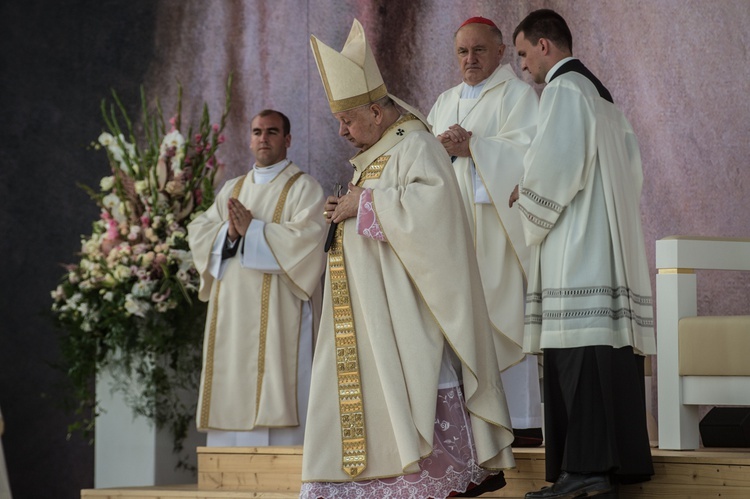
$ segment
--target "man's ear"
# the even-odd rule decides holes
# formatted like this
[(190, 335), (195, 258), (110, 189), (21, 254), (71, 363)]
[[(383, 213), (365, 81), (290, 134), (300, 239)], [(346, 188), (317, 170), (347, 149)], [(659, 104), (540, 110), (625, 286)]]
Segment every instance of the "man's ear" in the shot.
[(291, 134), (287, 134), (285, 138), (285, 146), (288, 150), (289, 146), (290, 148), (292, 136)]
[(369, 110), (373, 113), (374, 120), (376, 125), (380, 125), (383, 120), (383, 109), (378, 104), (374, 103), (370, 106)]
[(540, 46), (541, 53), (544, 55), (548, 55), (550, 48), (550, 43), (551, 43), (548, 39), (544, 38), (540, 38), (538, 42)]

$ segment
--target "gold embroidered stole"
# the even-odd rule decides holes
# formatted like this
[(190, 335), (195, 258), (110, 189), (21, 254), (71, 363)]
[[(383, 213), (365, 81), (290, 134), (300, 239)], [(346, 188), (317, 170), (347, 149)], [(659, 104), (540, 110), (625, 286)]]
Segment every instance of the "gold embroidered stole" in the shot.
[[(344, 224), (338, 224), (332, 245), (328, 253), (328, 259), (331, 287), (336, 354), (340, 417), (342, 436), (342, 469), (353, 478), (362, 473), (366, 467), (366, 443), (363, 398), (357, 348), (356, 333), (350, 299), (343, 247), (343, 232)], [(390, 156), (381, 156), (364, 170), (357, 182), (359, 186), (367, 179), (374, 179), (379, 177)]]
[[(213, 361), (215, 349), (216, 332), (218, 319), (218, 313), (221, 282), (217, 280), (213, 298), (212, 314), (210, 320), (209, 334), (206, 351), (206, 368), (204, 384), (204, 392), (202, 401), (199, 427), (208, 428), (213, 375)], [(265, 342), (267, 334), (268, 320), (268, 311), (270, 295), (271, 274), (264, 274), (262, 288), (261, 325), (258, 365), (258, 377), (256, 399), (256, 418), (259, 405), (261, 388), (263, 379), (265, 358)], [(282, 211), (292, 184), (304, 173), (300, 171), (288, 179), (277, 202), (273, 217), (273, 223), (280, 223)], [(246, 174), (234, 185), (231, 196), (234, 199), (238, 198), (248, 174)]]

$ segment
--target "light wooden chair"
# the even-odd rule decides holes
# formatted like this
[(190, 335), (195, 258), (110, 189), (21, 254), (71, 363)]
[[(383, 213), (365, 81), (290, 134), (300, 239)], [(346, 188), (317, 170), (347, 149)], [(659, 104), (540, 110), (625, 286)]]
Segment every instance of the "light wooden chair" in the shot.
[(699, 448), (699, 405), (750, 406), (750, 316), (697, 316), (697, 291), (695, 270), (704, 269), (750, 271), (750, 239), (725, 239), (683, 236), (674, 236), (656, 241), (656, 275), (658, 410), (659, 447), (663, 449), (682, 450)]

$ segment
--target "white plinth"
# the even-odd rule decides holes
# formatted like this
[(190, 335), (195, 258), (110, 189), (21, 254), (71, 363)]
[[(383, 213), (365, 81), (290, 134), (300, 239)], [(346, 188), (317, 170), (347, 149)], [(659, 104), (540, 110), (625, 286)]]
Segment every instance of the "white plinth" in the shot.
[[(119, 392), (111, 393), (112, 377), (107, 373), (100, 373), (97, 379), (97, 399), (104, 413), (96, 418), (95, 437), (95, 488), (101, 488), (127, 486), (144, 486), (195, 483), (196, 478), (192, 472), (174, 469), (180, 458), (172, 453), (172, 437), (168, 430), (157, 430), (151, 422), (142, 416), (134, 416), (132, 409), (125, 404), (123, 395)], [(184, 444), (185, 453), (189, 456), (189, 462), (195, 467), (197, 460), (195, 449), (199, 446), (205, 446), (205, 435), (196, 431), (193, 426)]]

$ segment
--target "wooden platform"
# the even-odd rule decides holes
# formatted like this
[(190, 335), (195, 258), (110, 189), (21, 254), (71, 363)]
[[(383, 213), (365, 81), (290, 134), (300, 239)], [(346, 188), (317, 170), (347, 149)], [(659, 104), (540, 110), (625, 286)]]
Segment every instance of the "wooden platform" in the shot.
[[(299, 493), (302, 455), (302, 447), (236, 448), (218, 448), (198, 447), (198, 484), (176, 486), (119, 488), (115, 489), (82, 490), (81, 499), (164, 499), (171, 498), (194, 499), (246, 499), (251, 498), (274, 499), (297, 498)], [(650, 482), (620, 488), (620, 499), (704, 499), (715, 498), (750, 499), (750, 449), (705, 449), (697, 451), (665, 451), (654, 449), (652, 453), (656, 473)], [(522, 498), (526, 492), (548, 485), (544, 480), (544, 448), (514, 450), (517, 468), (505, 472), (508, 485), (499, 491), (481, 496), (489, 498)]]

